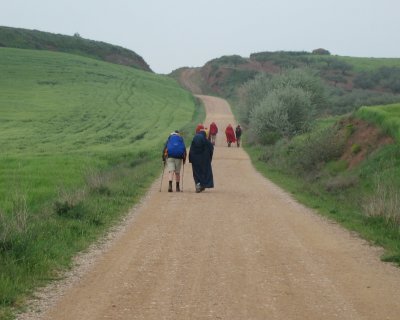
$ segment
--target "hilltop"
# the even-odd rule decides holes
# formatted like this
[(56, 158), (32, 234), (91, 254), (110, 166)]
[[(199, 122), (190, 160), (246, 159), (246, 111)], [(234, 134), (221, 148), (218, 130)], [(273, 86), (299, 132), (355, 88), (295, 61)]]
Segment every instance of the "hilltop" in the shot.
[(83, 38), (77, 34), (70, 36), (33, 30), (0, 26), (0, 47), (5, 47), (25, 49), (43, 50), (56, 51), (70, 53), (118, 64), (136, 68), (145, 71), (152, 71), (149, 66), (143, 58), (134, 52), (125, 48), (98, 41), (91, 40)]
[[(224, 56), (211, 60), (199, 68), (180, 68), (170, 74), (191, 91), (195, 85), (197, 93), (217, 95), (234, 100), (238, 93), (238, 88), (246, 82), (254, 78), (261, 73), (266, 73), (272, 75), (281, 73), (289, 69), (311, 69), (314, 74), (321, 78), (326, 86), (326, 92), (329, 97), (329, 103), (325, 107), (324, 112), (328, 114), (343, 114), (363, 105), (373, 105), (400, 102), (400, 58), (367, 58), (347, 57), (332, 55), (326, 50), (320, 49), (311, 52), (282, 51), (253, 53), (248, 57), (242, 57), (238, 55)], [(187, 83), (191, 83), (191, 87), (188, 87)]]

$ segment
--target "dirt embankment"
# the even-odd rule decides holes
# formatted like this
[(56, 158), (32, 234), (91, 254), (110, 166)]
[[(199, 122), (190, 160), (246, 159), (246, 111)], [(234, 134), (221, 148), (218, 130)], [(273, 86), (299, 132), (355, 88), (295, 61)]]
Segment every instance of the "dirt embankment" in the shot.
[(309, 320), (352, 319), (400, 319), (400, 270), (379, 260), (380, 251), (337, 225), (321, 218), (296, 202), (286, 193), (256, 172), (243, 149), (234, 147), (228, 148), (222, 133), (228, 123), (235, 123), (227, 101), (213, 97), (200, 96), (207, 108), (207, 124), (214, 120), (220, 128), (213, 161), (215, 188), (196, 194), (189, 164), (185, 166), (183, 186), (184, 192), (166, 193), (167, 178), (165, 173), (162, 193), (158, 191), (160, 180), (155, 183), (142, 206), (134, 212), (130, 221), (108, 249), (94, 261), (70, 288), (59, 291), (53, 304), (40, 312), (24, 315), (19, 319), (72, 319), (76, 320), (121, 319), (224, 319), (228, 320), (259, 319), (305, 319)]
[(382, 132), (378, 127), (360, 119), (349, 118), (342, 120), (339, 124), (344, 134), (349, 136), (345, 145), (344, 152), (341, 158), (343, 160), (348, 164), (348, 168), (353, 168), (359, 164), (370, 154), (381, 147), (388, 144), (394, 143), (394, 139)]

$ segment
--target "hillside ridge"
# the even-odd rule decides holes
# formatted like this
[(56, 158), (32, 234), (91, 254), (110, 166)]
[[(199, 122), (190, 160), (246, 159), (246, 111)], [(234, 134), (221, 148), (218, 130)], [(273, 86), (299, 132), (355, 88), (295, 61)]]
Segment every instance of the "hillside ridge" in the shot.
[(133, 51), (122, 47), (99, 41), (84, 39), (77, 33), (73, 36), (64, 35), (41, 31), (19, 28), (0, 26), (0, 47), (5, 47), (25, 49), (43, 50), (64, 52), (89, 57), (108, 62), (127, 66), (150, 72), (153, 72), (146, 61), (139, 55)]
[[(240, 87), (247, 82), (254, 79), (258, 75), (264, 73), (271, 75), (276, 75), (291, 69), (308, 69), (322, 80), (327, 90), (326, 90), (331, 102), (323, 111), (327, 114), (344, 114), (352, 111), (363, 105), (373, 105), (400, 102), (400, 58), (365, 58), (349, 57), (327, 54), (321, 54), (315, 49), (313, 52), (293, 51), (260, 52), (251, 54), (248, 58), (237, 55), (223, 56), (206, 62), (202, 67), (194, 68), (183, 67), (170, 73), (185, 89), (192, 90), (193, 84), (197, 88), (201, 88), (201, 92), (193, 92), (202, 94), (217, 95), (229, 99), (234, 99), (238, 97)], [(191, 87), (187, 86), (190, 77)]]

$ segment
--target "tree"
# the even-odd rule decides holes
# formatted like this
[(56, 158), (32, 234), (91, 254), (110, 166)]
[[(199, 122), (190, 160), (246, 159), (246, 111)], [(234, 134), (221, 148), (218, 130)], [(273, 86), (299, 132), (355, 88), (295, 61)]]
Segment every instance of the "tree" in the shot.
[(330, 55), (330, 52), (328, 50), (321, 48), (317, 48), (319, 49), (314, 49), (312, 52), (312, 54), (319, 55)]

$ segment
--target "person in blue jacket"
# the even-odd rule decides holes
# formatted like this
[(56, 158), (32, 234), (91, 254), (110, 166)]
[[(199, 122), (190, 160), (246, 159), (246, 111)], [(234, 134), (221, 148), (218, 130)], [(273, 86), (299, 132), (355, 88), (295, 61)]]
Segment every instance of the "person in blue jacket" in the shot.
[(182, 163), (185, 164), (186, 158), (186, 147), (183, 139), (180, 134), (179, 130), (175, 130), (175, 131), (171, 133), (166, 142), (163, 149), (162, 158), (164, 162), (164, 166), (166, 165), (168, 169), (169, 175), (169, 181), (168, 192), (173, 192), (172, 185), (174, 176), (176, 183), (176, 191), (180, 193), (180, 175)]

